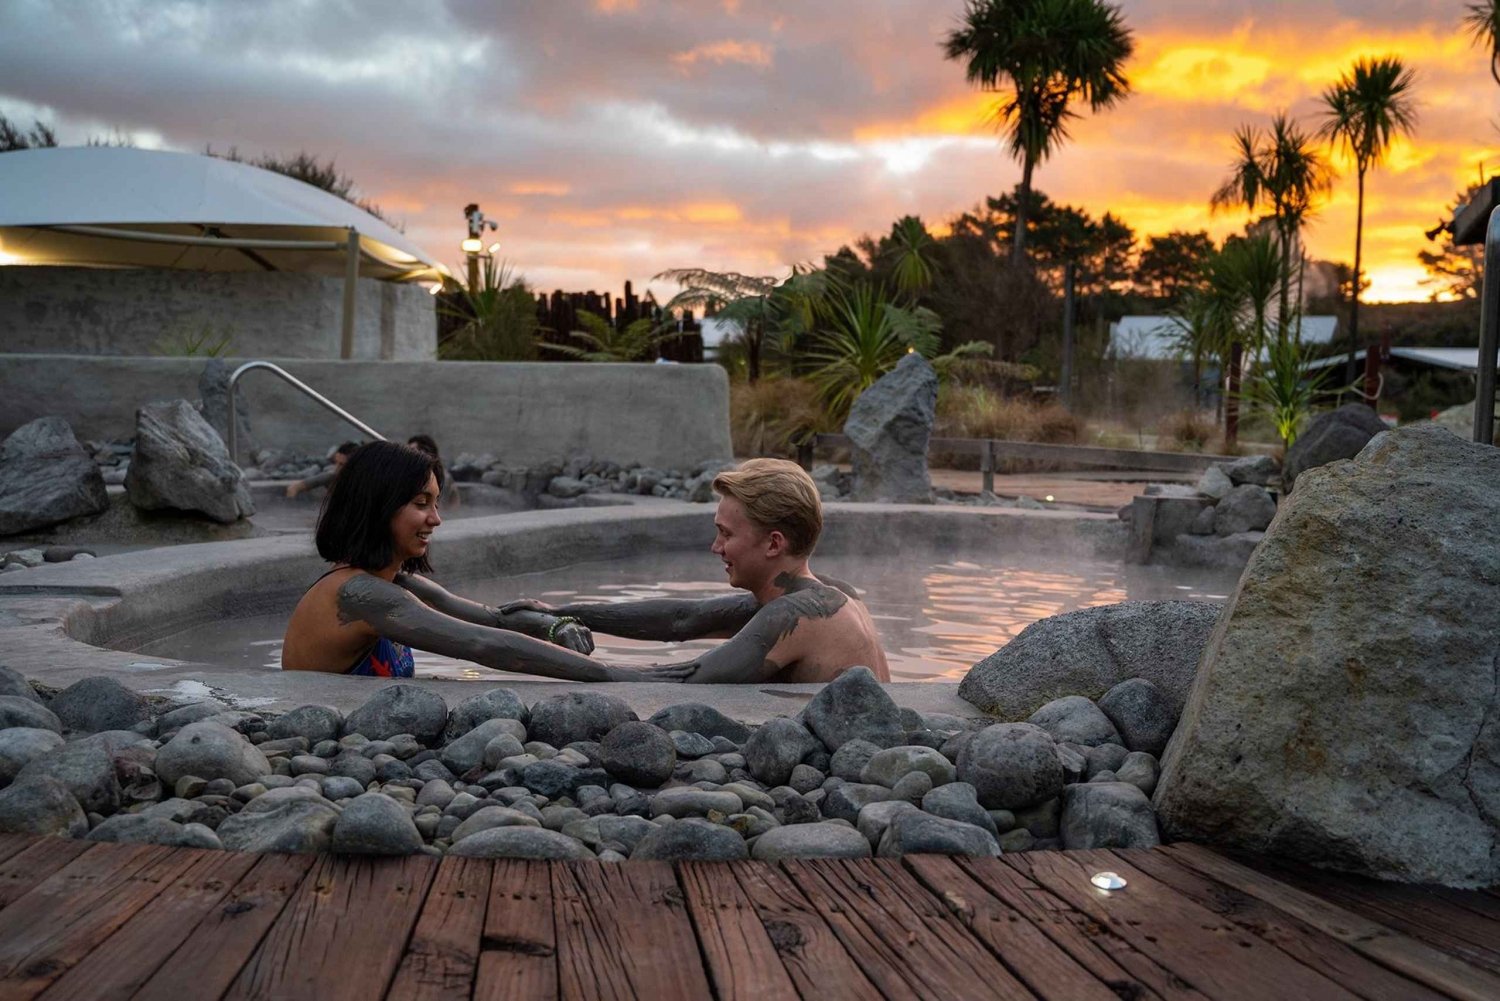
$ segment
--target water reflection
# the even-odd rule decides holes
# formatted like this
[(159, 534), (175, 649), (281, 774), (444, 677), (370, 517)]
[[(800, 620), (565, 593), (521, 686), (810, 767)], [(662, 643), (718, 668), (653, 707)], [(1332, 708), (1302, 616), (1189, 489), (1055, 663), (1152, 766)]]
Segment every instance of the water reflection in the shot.
[[(1123, 566), (1114, 562), (1064, 561), (1034, 556), (1006, 556), (987, 563), (929, 559), (879, 561), (847, 557), (817, 557), (815, 570), (855, 583), (874, 617), (895, 680), (959, 680), (973, 664), (1003, 646), (1034, 621), (1060, 612), (1129, 600), (1225, 600), (1235, 577), (1218, 572)], [(443, 581), (456, 592), (496, 605), (523, 595), (558, 604), (575, 601), (618, 602), (651, 598), (706, 597), (732, 591), (724, 579), (707, 579), (704, 573), (718, 568), (709, 554), (681, 553), (636, 560), (581, 564), (552, 571), (485, 580)], [(142, 654), (227, 664), (252, 670), (279, 669), (285, 614), (203, 626), (140, 648)], [(687, 659), (718, 644), (715, 639), (665, 645), (597, 635), (597, 658), (628, 665)], [(419, 675), (493, 682), (508, 675), (420, 651), (415, 655)]]

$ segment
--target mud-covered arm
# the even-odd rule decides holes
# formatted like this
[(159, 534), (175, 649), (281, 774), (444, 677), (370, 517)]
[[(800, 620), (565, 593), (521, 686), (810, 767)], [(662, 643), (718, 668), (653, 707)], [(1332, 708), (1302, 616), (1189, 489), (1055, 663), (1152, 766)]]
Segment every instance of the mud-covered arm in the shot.
[(398, 574), (395, 583), (419, 598), (423, 603), (449, 616), (479, 625), (515, 631), (540, 639), (551, 641), (584, 654), (593, 652), (594, 644), (586, 628), (571, 623), (554, 630), (558, 616), (544, 612), (527, 609), (499, 609), (452, 594), (436, 582), (416, 574)]
[(798, 658), (798, 645), (794, 634), (801, 623), (810, 619), (827, 618), (842, 608), (848, 599), (842, 592), (830, 587), (816, 587), (785, 594), (768, 603), (730, 640), (690, 662), (697, 668), (687, 679), (690, 683), (753, 683), (767, 680)]
[[(652, 599), (615, 603), (581, 603), (551, 607), (554, 614), (575, 617), (591, 630), (621, 637), (655, 641), (682, 641), (700, 638), (732, 636), (752, 620), (759, 607), (752, 594), (738, 593), (703, 599)], [(547, 607), (535, 602), (516, 602), (504, 608), (522, 607), (533, 608)]]
[(639, 670), (614, 667), (591, 660), (586, 656), (512, 632), (456, 618), (428, 605), (406, 589), (368, 574), (354, 575), (338, 591), (338, 610), (343, 621), (365, 621), (381, 635), (411, 647), (473, 662), (494, 669), (576, 681), (678, 681), (693, 669), (690, 665), (670, 665)]

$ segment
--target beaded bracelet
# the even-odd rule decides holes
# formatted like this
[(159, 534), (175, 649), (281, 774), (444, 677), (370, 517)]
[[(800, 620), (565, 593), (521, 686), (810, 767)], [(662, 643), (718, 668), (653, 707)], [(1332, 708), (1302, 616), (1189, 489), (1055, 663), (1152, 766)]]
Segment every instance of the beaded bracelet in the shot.
[(555, 643), (555, 636), (558, 630), (565, 625), (581, 623), (580, 619), (570, 616), (559, 616), (554, 619), (553, 623), (549, 626), (546, 639), (550, 643)]

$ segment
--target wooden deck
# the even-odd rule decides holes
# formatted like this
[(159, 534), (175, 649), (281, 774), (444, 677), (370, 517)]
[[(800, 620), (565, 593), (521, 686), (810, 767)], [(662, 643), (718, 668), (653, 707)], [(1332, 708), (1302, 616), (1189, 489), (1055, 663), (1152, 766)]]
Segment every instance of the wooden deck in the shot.
[[(892, 860), (607, 865), (413, 858), (377, 860), (327, 856), (268, 856), (0, 835), (0, 999), (424, 998), (569, 999), (996, 998), (1100, 999), (1135, 998), (1500, 999), (1500, 894), (1375, 884), (1257, 860), (1253, 868), (1194, 845), (1132, 851), (1037, 852), (984, 861), (927, 856)], [(1113, 894), (1095, 890), (1087, 877), (1105, 867), (1124, 874), (1130, 886)]]

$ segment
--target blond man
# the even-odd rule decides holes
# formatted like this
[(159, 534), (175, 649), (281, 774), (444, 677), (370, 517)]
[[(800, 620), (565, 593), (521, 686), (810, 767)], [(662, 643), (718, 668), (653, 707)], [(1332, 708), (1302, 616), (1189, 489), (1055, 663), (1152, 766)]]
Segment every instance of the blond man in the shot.
[(856, 664), (869, 667), (881, 681), (889, 681), (889, 669), (869, 613), (851, 585), (813, 574), (808, 563), (822, 529), (822, 508), (816, 486), (806, 472), (790, 461), (755, 458), (715, 477), (712, 488), (719, 495), (712, 552), (722, 560), (730, 584), (748, 593), (705, 599), (654, 599), (612, 604), (576, 604), (553, 607), (534, 602), (514, 604), (575, 619), (593, 631), (642, 640), (679, 641), (709, 637), (729, 637), (728, 641), (696, 658), (688, 683), (826, 682)]

